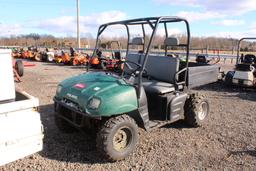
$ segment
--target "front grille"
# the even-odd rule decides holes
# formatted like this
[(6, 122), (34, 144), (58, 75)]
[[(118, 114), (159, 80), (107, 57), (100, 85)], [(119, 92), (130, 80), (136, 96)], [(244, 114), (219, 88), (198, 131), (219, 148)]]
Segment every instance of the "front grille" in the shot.
[(242, 80), (238, 80), (238, 84), (241, 85), (243, 85), (244, 81)]
[(63, 107), (61, 110), (61, 112), (59, 114), (67, 120), (73, 124), (79, 127), (83, 126), (82, 125), (82, 115), (76, 112), (69, 109), (70, 108)]
[(77, 111), (83, 112), (84, 111), (79, 105), (79, 104), (71, 100), (64, 98), (61, 100), (61, 102), (74, 109)]

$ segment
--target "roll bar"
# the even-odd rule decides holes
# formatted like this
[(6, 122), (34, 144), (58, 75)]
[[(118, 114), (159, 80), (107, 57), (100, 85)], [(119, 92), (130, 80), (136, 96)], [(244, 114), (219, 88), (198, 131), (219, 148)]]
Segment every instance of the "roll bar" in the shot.
[[(162, 16), (160, 17), (155, 17), (141, 18), (128, 20), (113, 22), (103, 24), (99, 27), (96, 42), (96, 46), (93, 53), (94, 54), (99, 45), (99, 37), (108, 26), (119, 25), (124, 25), (126, 29), (127, 33), (127, 49), (126, 54), (127, 56), (129, 51), (130, 33), (129, 26), (136, 25), (141, 25), (144, 41), (146, 36), (145, 31), (145, 25), (149, 25), (152, 30), (152, 31), (147, 48), (145, 48), (145, 43), (143, 49), (147, 49), (146, 50), (145, 57), (140, 70), (138, 80), (138, 87), (139, 87), (137, 91), (138, 95), (139, 98), (141, 94), (142, 80), (142, 75), (146, 65), (148, 58), (150, 51), (151, 53), (153, 39), (154, 39), (159, 24), (163, 23), (164, 25), (165, 33), (165, 37), (168, 38), (168, 34), (167, 23), (182, 22), (184, 22), (186, 26), (187, 37), (187, 41), (186, 44), (182, 44), (182, 46), (186, 48), (186, 69), (182, 72), (185, 72), (185, 79), (182, 83), (184, 82), (184, 86), (188, 87), (187, 79), (188, 69), (189, 54), (190, 42), (190, 30), (188, 21), (186, 19), (174, 16)], [(175, 84), (179, 84), (177, 83), (175, 82)]]
[(237, 49), (237, 57), (236, 64), (239, 64), (237, 63), (241, 60), (239, 60), (240, 54), (240, 50), (241, 42), (244, 40), (256, 40), (256, 37), (243, 37), (245, 38), (241, 38), (238, 42)]

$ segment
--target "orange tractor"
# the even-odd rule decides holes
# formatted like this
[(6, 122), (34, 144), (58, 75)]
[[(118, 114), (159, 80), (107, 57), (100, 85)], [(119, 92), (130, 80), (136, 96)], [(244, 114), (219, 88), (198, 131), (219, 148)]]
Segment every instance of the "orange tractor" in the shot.
[[(121, 54), (121, 45), (119, 41), (111, 41), (110, 43), (112, 58), (107, 59), (106, 62), (106, 69), (115, 71), (120, 70), (120, 65), (124, 59), (122, 59)], [(116, 48), (115, 49), (116, 49), (115, 51), (113, 46), (115, 44), (116, 44)], [(122, 65), (121, 67), (123, 67)]]
[(87, 54), (83, 54), (75, 53), (74, 59), (73, 60), (73, 64), (74, 66), (79, 65), (86, 65), (88, 62), (88, 55)]
[[(121, 52), (120, 47), (121, 47), (120, 42), (116, 41), (111, 41), (110, 43), (111, 51), (110, 55), (102, 55), (102, 51), (101, 51), (98, 49), (96, 50), (90, 59), (90, 65), (95, 68), (100, 68), (106, 70), (104, 69), (111, 70), (119, 70), (120, 63), (122, 60), (121, 56)], [(117, 46), (116, 50), (114, 50), (113, 45), (116, 44)], [(95, 54), (97, 55), (94, 55)]]
[(36, 48), (34, 49), (29, 48), (26, 50), (24, 50), (23, 48), (19, 50), (13, 50), (12, 53), (12, 57), (17, 58), (29, 59), (37, 61), (41, 61), (41, 56), (39, 52), (38, 52)]
[(88, 61), (88, 56), (89, 55), (85, 54), (74, 53), (74, 56), (69, 55), (67, 52), (62, 51), (62, 52), (61, 56), (57, 55), (55, 57), (55, 62), (58, 63), (63, 63), (67, 65), (71, 65), (75, 66), (80, 65), (86, 65)]
[(28, 59), (32, 59), (34, 57), (33, 52), (29, 49), (27, 50), (23, 50), (21, 53), (21, 58)]

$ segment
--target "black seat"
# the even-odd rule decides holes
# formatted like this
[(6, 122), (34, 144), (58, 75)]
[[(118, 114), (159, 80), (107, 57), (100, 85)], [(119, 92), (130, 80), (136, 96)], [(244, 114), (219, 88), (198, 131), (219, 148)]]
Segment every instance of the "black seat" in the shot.
[(249, 64), (253, 64), (254, 63), (255, 64), (256, 63), (256, 59), (255, 55), (251, 54), (246, 54), (244, 57), (243, 62)]
[[(143, 78), (142, 83), (143, 86), (146, 92), (149, 93), (164, 94), (172, 92), (175, 90), (175, 82), (176, 78), (176, 74), (179, 70), (179, 65), (180, 61), (179, 58), (174, 58), (167, 56), (157, 56), (149, 55), (148, 58), (146, 66), (147, 73), (147, 77)], [(145, 57), (144, 54), (128, 54), (127, 59), (125, 60), (131, 61), (137, 63), (143, 62)], [(175, 39), (177, 38), (167, 38), (165, 42), (169, 44), (170, 45), (178, 44), (178, 40)], [(136, 66), (131, 64), (131, 68), (132, 67), (136, 68)], [(183, 87), (184, 86), (180, 86), (177, 88), (182, 89)]]
[(115, 51), (114, 54), (114, 58), (120, 60), (121, 60), (121, 55), (120, 51)]
[[(146, 78), (143, 78), (143, 83), (142, 83), (144, 88), (146, 92), (149, 92), (155, 94), (164, 94), (169, 93), (175, 91), (175, 87), (174, 84), (169, 83), (155, 80), (151, 80)], [(181, 89), (184, 87), (180, 85), (178, 88)]]

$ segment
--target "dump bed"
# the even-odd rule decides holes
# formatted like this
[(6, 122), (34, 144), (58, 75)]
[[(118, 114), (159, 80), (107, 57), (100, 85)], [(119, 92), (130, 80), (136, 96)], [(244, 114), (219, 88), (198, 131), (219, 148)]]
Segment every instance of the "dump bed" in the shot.
[(0, 104), (0, 166), (13, 161), (24, 157), (42, 150), (43, 144), (42, 146), (43, 140), (43, 129), (41, 121), (39, 112), (37, 110), (39, 105), (39, 101), (36, 97), (31, 96), (25, 92), (20, 91), (16, 91), (16, 97), (15, 101), (6, 103)]
[(197, 87), (211, 83), (217, 82), (219, 77), (220, 70), (220, 66), (216, 65), (196, 65), (188, 68), (188, 83), (190, 88), (194, 88)]

